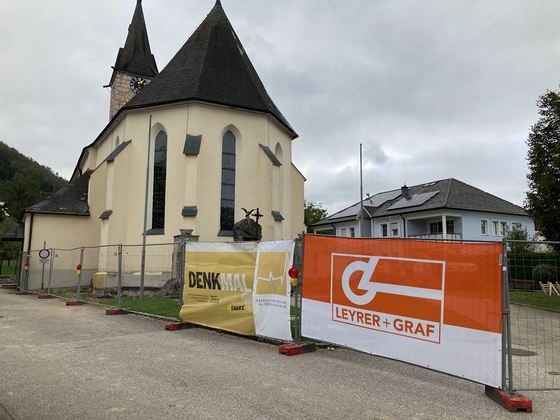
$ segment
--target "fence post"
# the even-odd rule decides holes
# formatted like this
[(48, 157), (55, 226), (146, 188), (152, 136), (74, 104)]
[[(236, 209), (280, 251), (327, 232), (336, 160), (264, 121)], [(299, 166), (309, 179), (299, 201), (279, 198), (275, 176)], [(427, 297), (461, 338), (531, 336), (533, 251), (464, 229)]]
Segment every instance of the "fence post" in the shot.
[(187, 242), (181, 241), (180, 245), (179, 272), (179, 277), (178, 275), (179, 280), (180, 306), (182, 307), (184, 303), (183, 299), (184, 283), (185, 262), (186, 260), (186, 252)]
[(55, 260), (54, 248), (51, 248), (50, 253), (49, 267), (48, 280), (47, 294), (50, 295), (51, 293), (51, 282), (54, 269), (54, 258)]
[(26, 257), (27, 268), (25, 270), (24, 283), (23, 287), (23, 291), (27, 291), (28, 289), (29, 274), (30, 268), (30, 257), (31, 253), (29, 252), (27, 252)]
[[(141, 271), (140, 276), (141, 274), (140, 281), (139, 298), (142, 300), (144, 296), (145, 268), (146, 251), (146, 247), (145, 242), (142, 246), (141, 257)], [(144, 233), (144, 238), (145, 236), (145, 231)]]
[(503, 274), (505, 278), (504, 282), (505, 292), (506, 321), (507, 329), (507, 354), (508, 376), (508, 392), (511, 393), (513, 392), (513, 377), (512, 354), (512, 344), (511, 321), (510, 305), (509, 294), (509, 274), (508, 270), (507, 245), (507, 241), (508, 240), (504, 239), (504, 244), (503, 249), (504, 257)]
[(118, 273), (117, 278), (118, 282), (117, 293), (117, 306), (119, 310), (121, 309), (122, 305), (122, 244), (118, 244)]
[(304, 242), (305, 232), (303, 235), (299, 235), (296, 241), (296, 253), (295, 264), (298, 269), (299, 273), (296, 287), (294, 292), (295, 304), (295, 326), (294, 330), (295, 334), (294, 340), (297, 344), (301, 342), (301, 300), (302, 296), (301, 294), (303, 275), (303, 268)]
[(80, 250), (80, 270), (78, 275), (77, 294), (76, 300), (79, 301), (80, 301), (80, 295), (81, 283), (83, 267), (84, 253), (84, 249), (83, 246)]
[(22, 269), (23, 251), (19, 251), (18, 254), (18, 261), (16, 269), (16, 276), (19, 290), (20, 289), (21, 289), (22, 279), (21, 275)]

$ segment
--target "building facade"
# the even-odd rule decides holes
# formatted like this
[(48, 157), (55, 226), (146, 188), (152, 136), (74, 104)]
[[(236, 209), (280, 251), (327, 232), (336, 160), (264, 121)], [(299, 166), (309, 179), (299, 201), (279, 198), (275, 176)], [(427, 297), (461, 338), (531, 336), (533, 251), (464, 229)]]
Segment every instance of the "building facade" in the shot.
[(362, 214), (360, 202), (342, 210), (313, 225), (314, 233), (350, 237), (403, 238), (490, 241), (501, 241), (513, 227), (526, 230), (529, 237), (533, 237), (535, 233), (534, 222), (524, 209), (509, 202), (455, 179), (447, 179), (379, 193), (365, 199)]
[(145, 210), (148, 243), (170, 243), (186, 232), (202, 241), (232, 241), (233, 224), (244, 217), (243, 209), (258, 208), (263, 216), (260, 220), (264, 240), (292, 239), (304, 230), (304, 177), (292, 163), (292, 143), (298, 136), (268, 95), (227, 17), (219, 1), (167, 66), (160, 73), (150, 49), (140, 0), (138, 0), (125, 44), (119, 51), (109, 85), (111, 89), (110, 121), (95, 140), (83, 149), (69, 184), (48, 199), (27, 209), (25, 216), (25, 250), (47, 247), (67, 248), (81, 246), (142, 242)]

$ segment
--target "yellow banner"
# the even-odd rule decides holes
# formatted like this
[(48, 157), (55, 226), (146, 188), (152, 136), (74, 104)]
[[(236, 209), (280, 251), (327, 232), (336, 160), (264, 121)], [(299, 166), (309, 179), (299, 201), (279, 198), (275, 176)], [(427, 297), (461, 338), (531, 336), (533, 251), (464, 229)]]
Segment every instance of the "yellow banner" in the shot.
[(252, 251), (248, 251), (246, 245), (222, 252), (187, 252), (185, 265), (184, 304), (180, 312), (180, 316), (184, 321), (241, 334), (246, 335), (255, 335), (255, 324), (253, 318), (253, 286), (256, 263), (257, 250), (255, 246)]

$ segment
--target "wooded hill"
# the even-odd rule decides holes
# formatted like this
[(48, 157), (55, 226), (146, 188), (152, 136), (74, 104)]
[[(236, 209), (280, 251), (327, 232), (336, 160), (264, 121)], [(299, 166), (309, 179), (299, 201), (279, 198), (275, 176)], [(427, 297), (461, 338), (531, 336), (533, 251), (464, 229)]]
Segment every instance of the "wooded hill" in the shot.
[(5, 202), (6, 211), (10, 216), (12, 222), (19, 220), (24, 209), (29, 206), (41, 200), (43, 195), (55, 192), (62, 187), (67, 184), (67, 181), (56, 174), (49, 168), (22, 154), (15, 149), (0, 141), (0, 202)]

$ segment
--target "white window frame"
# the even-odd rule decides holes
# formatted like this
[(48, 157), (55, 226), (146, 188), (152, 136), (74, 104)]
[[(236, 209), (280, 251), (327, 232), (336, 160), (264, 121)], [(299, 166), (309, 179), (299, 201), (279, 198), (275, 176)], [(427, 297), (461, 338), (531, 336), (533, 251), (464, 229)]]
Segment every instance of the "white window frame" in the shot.
[[(390, 225), (390, 231), (391, 237), (399, 237), (399, 231), (400, 231), (399, 227), (399, 223), (397, 222), (391, 222)], [(396, 236), (394, 233), (394, 225), (396, 225)]]
[(346, 237), (346, 227), (342, 227), (344, 228), (341, 228), (340, 232), (342, 237)]
[(507, 233), (509, 229), (509, 227), (508, 222), (504, 221), (500, 221), (500, 236), (505, 236)]
[(519, 230), (523, 229), (523, 226), (521, 222), (511, 222), (512, 231), (516, 226)]
[[(486, 219), (481, 219), (481, 226), (480, 224), (481, 230), (481, 235), (488, 236), (489, 234), (489, 221)], [(484, 232), (483, 229), (483, 225), (484, 227)]]
[[(389, 228), (387, 223), (384, 223), (380, 225), (381, 229), (381, 237), (389, 237)], [(384, 233), (384, 229), (385, 227), (385, 231)]]
[(492, 221), (493, 235), (496, 236), (500, 236), (499, 233), (499, 229), (500, 225), (499, 221), (495, 220)]

